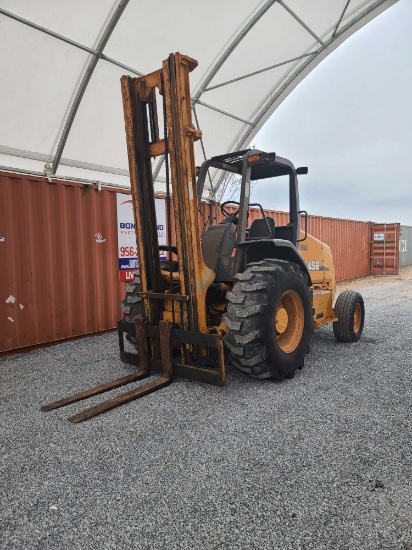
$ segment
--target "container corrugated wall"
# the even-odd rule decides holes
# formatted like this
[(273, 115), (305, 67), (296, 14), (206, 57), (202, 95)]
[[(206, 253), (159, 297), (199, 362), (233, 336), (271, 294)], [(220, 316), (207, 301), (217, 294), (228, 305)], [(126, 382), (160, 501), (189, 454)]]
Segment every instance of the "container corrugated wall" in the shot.
[(391, 275), (398, 274), (399, 270), (399, 256), (400, 234), (400, 224), (396, 223), (391, 223), (375, 224), (371, 224), (371, 243), (370, 266), (371, 274), (376, 275)]
[[(115, 328), (120, 313), (119, 302), (123, 296), (124, 285), (119, 282), (117, 246), (117, 219), (115, 189), (105, 189), (101, 191), (71, 182), (48, 183), (45, 178), (0, 172), (0, 352)], [(309, 233), (328, 244), (332, 248), (338, 281), (368, 275), (369, 265), (370, 223), (309, 216)], [(200, 229), (201, 234), (212, 223), (221, 220), (220, 208), (213, 204), (203, 203), (201, 207)], [(266, 210), (266, 214), (273, 216), (279, 226), (288, 224), (288, 213)], [(251, 209), (250, 222), (260, 216), (259, 209)]]
[(74, 183), (49, 183), (43, 178), (0, 173), (0, 264), (1, 268), (0, 291), (0, 351), (9, 350), (114, 328), (119, 315), (120, 286), (117, 265), (116, 198), (115, 193), (104, 190), (100, 192)]
[(309, 216), (308, 223), (308, 230), (309, 234), (325, 243), (331, 248), (336, 274), (337, 281), (340, 281), (362, 277), (369, 275), (370, 233), (370, 223), (350, 220)]
[(400, 261), (400, 266), (404, 267), (412, 265), (412, 227), (408, 226), (401, 226), (400, 229), (399, 255)]

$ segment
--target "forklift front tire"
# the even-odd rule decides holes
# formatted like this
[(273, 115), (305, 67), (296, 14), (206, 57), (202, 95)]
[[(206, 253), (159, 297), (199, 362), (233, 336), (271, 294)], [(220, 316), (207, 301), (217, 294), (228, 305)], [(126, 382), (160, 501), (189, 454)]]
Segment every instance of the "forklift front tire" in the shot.
[(227, 294), (228, 308), (224, 318), (226, 325), (225, 345), (229, 349), (231, 362), (238, 368), (256, 378), (270, 378), (280, 381), (294, 376), (296, 369), (303, 367), (305, 355), (309, 347), (312, 330), (312, 311), (309, 290), (306, 277), (296, 263), (274, 259), (267, 259), (262, 261), (248, 264), (244, 272), (236, 275), (233, 290)]

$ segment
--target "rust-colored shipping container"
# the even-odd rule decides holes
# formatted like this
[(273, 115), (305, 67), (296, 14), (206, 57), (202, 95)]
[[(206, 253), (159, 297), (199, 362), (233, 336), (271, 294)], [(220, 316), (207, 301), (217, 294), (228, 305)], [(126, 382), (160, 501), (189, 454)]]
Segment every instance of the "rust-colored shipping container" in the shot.
[(399, 254), (400, 232), (400, 223), (371, 224), (370, 265), (371, 274), (376, 275), (394, 275), (399, 273)]
[(344, 219), (326, 218), (318, 216), (309, 216), (308, 223), (308, 232), (313, 236), (328, 245), (331, 249), (336, 272), (336, 277), (337, 281), (342, 281), (367, 276), (370, 274), (369, 269), (369, 248), (370, 222), (364, 222)]
[(114, 192), (106, 190), (99, 192), (93, 188), (70, 182), (49, 183), (45, 178), (0, 172), (0, 352), (114, 328), (119, 315), (120, 288), (117, 264), (116, 199)]
[[(124, 293), (124, 285), (119, 282), (117, 234), (116, 189), (104, 188), (99, 192), (96, 186), (86, 186), (80, 183), (54, 180), (50, 183), (43, 177), (4, 172), (0, 172), (0, 352), (31, 346), (115, 328), (120, 312), (119, 303)], [(310, 216), (308, 222), (309, 233), (330, 245), (333, 252), (338, 281), (369, 275), (370, 223)], [(201, 206), (201, 234), (213, 223), (221, 219), (220, 210), (216, 204), (204, 202)], [(288, 213), (266, 210), (266, 214), (274, 217), (278, 225), (287, 225)], [(259, 209), (251, 208), (250, 222), (261, 215)]]

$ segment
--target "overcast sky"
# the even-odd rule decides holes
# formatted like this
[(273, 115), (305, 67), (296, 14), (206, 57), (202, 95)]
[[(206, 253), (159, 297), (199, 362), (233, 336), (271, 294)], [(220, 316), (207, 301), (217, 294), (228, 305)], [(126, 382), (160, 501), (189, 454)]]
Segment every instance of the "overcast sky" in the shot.
[[(350, 38), (308, 75), (279, 107), (252, 142), (256, 147), (289, 158), (297, 166), (309, 166), (309, 175), (300, 177), (301, 208), (312, 214), (381, 222), (400, 222), (405, 225), (412, 225), (412, 0), (400, 0)], [(268, 208), (285, 210), (284, 193), (277, 197), (274, 181), (258, 182), (251, 197)]]

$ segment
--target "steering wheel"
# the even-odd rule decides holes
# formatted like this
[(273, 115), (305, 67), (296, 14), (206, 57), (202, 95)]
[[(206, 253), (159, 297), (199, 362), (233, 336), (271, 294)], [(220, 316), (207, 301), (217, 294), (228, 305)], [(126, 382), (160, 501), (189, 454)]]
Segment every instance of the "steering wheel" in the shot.
[(237, 215), (239, 212), (239, 208), (234, 212), (232, 213), (228, 212), (224, 207), (230, 204), (236, 205), (240, 207), (240, 203), (236, 201), (230, 201), (232, 200), (228, 201), (227, 201), (221, 204), (220, 209), (221, 207), (221, 211), (225, 217), (233, 216), (237, 216)]

